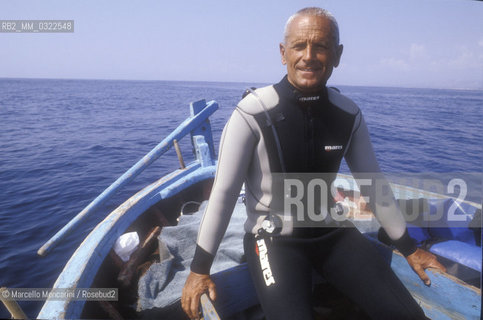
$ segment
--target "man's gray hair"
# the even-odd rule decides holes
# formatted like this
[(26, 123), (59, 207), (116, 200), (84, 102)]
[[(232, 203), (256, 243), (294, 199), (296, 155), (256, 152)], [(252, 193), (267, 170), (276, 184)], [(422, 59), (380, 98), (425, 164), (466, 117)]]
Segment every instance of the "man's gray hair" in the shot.
[(336, 44), (339, 44), (339, 31), (338, 24), (334, 16), (327, 10), (322, 8), (316, 7), (308, 7), (300, 10), (296, 12), (296, 13), (289, 17), (285, 25), (284, 32), (284, 42), (288, 35), (288, 29), (290, 25), (296, 17), (304, 15), (323, 17), (327, 19), (331, 22), (333, 29), (334, 36)]

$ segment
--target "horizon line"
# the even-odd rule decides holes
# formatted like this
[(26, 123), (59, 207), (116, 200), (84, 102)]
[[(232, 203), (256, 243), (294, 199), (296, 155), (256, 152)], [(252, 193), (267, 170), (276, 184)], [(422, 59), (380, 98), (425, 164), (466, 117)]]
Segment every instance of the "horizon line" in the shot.
[[(244, 81), (232, 81), (210, 80), (180, 80), (158, 79), (124, 79), (102, 78), (68, 78), (32, 77), (4, 77), (0, 76), (0, 80), (56, 80), (79, 81), (125, 81), (148, 82), (181, 82), (204, 83), (220, 83), (243, 84), (251, 84), (270, 85), (277, 82), (268, 83), (270, 82), (260, 82), (256, 81), (252, 82)], [(335, 87), (339, 86), (346, 87), (360, 87), (383, 88), (419, 89), (442, 90), (478, 91), (483, 91), (483, 87), (467, 88), (439, 87), (419, 87), (388, 85), (372, 85), (368, 84), (364, 85), (360, 84), (340, 84), (331, 84), (326, 87)]]

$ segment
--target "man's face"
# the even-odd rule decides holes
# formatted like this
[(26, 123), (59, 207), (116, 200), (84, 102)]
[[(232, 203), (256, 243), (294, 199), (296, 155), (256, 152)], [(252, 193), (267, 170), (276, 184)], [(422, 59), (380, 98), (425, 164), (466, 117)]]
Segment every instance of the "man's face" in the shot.
[(343, 49), (342, 45), (338, 45), (335, 40), (333, 27), (328, 18), (309, 15), (302, 15), (295, 18), (288, 27), (288, 32), (284, 43), (280, 43), (280, 51), (282, 58), (282, 63), (287, 66), (288, 79), (291, 84), (303, 92), (312, 92), (324, 87), (332, 72), (333, 68), (338, 66)]

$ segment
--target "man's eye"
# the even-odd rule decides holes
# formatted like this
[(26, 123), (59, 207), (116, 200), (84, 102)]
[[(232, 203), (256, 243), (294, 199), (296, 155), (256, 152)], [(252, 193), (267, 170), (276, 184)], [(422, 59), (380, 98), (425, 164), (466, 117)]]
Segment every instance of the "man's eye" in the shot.
[(316, 44), (315, 47), (318, 50), (327, 50), (328, 48), (329, 47), (325, 44), (319, 43), (320, 44)]
[(293, 48), (296, 50), (301, 50), (305, 48), (307, 46), (303, 43), (297, 43), (293, 45)]

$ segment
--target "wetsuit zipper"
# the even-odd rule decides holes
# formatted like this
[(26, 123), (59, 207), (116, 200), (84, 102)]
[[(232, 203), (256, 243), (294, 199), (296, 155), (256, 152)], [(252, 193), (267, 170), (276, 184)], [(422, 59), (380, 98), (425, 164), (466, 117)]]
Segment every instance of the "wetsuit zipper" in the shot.
[(306, 135), (307, 159), (307, 166), (306, 168), (308, 172), (313, 172), (315, 169), (315, 141), (315, 136), (314, 119), (313, 115), (312, 106), (307, 106), (304, 110), (304, 116), (306, 132), (305, 135)]

